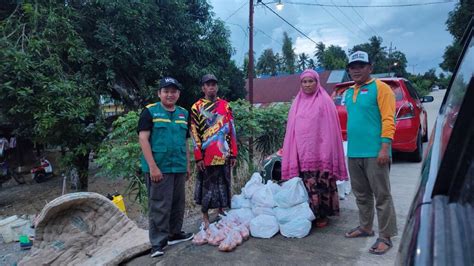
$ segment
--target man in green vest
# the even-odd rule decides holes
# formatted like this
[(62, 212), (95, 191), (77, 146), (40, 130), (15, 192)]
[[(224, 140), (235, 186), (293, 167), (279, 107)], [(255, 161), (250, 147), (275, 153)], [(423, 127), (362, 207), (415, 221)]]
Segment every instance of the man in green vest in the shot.
[(175, 105), (180, 96), (181, 86), (174, 78), (166, 77), (160, 80), (158, 94), (160, 102), (147, 105), (141, 114), (138, 125), (139, 141), (142, 150), (141, 165), (144, 172), (148, 190), (149, 212), (149, 236), (152, 247), (151, 257), (156, 257), (164, 254), (163, 250), (166, 246), (175, 244), (192, 239), (194, 234), (181, 232), (183, 222), (185, 203), (185, 181), (189, 179), (190, 172), (189, 155), (187, 147), (188, 129), (188, 112), (183, 108)]
[(373, 236), (374, 203), (377, 211), (379, 236), (368, 252), (379, 255), (386, 253), (393, 245), (390, 238), (397, 234), (396, 216), (390, 188), (390, 181), (389, 176), (391, 160), (391, 145), (395, 132), (395, 96), (390, 86), (376, 79), (370, 77), (372, 66), (367, 53), (362, 51), (357, 51), (349, 56), (348, 70), (355, 84), (347, 90), (345, 100), (348, 117), (347, 127), (348, 149), (347, 154), (351, 183), (359, 211), (359, 226), (347, 232), (345, 236), (349, 238)]

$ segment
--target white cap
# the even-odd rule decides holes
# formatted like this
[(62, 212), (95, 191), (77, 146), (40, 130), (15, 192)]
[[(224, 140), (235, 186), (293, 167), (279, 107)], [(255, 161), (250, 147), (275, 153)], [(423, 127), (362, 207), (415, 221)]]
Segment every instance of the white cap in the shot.
[(348, 67), (351, 63), (356, 62), (360, 62), (370, 64), (368, 53), (367, 53), (363, 51), (357, 51), (353, 53), (349, 56), (349, 60)]

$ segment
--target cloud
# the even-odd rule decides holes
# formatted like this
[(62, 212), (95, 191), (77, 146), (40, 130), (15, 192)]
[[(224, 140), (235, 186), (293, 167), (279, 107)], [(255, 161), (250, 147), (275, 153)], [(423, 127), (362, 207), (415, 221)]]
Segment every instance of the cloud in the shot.
[[(344, 8), (308, 6), (296, 5), (287, 3), (282, 11), (278, 13), (316, 42), (321, 41), (327, 45), (338, 45), (347, 51), (355, 45), (365, 42), (373, 35), (380, 35), (384, 41), (383, 45), (389, 47), (391, 42), (393, 47), (406, 54), (409, 64), (417, 64), (416, 71), (425, 71), (433, 67), (437, 67), (441, 61), (444, 48), (452, 42), (452, 37), (446, 30), (445, 24), (449, 11), (453, 10), (455, 2), (443, 4), (412, 7), (378, 8)], [(254, 23), (256, 28), (255, 33), (254, 45), (257, 58), (265, 48), (271, 48), (276, 52), (281, 52), (281, 47), (283, 32), (287, 32), (293, 41), (294, 47), (297, 53), (305, 52), (312, 56), (314, 52), (315, 45), (264, 7), (256, 5)], [(231, 42), (236, 51), (234, 58), (238, 64), (242, 64), (244, 55), (248, 49), (248, 36), (244, 36), (248, 26), (248, 4), (232, 16), (227, 22), (238, 24), (241, 28), (229, 24), (228, 27), (231, 31)], [(209, 0), (217, 17), (225, 19), (246, 2), (243, 0)], [(380, 5), (380, 1), (372, 0), (362, 2), (368, 5)], [(350, 0), (346, 2), (356, 5), (360, 1)], [(334, 3), (345, 3), (335, 1)], [(273, 4), (268, 5), (274, 8)]]

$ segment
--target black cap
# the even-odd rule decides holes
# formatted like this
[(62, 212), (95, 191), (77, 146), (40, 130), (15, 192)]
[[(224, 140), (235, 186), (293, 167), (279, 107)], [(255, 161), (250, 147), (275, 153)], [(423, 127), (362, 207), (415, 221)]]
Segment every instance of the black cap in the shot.
[(165, 77), (161, 79), (159, 83), (159, 87), (160, 89), (165, 87), (172, 86), (176, 87), (177, 89), (181, 90), (181, 84), (175, 79), (171, 77)]
[(218, 82), (217, 78), (212, 74), (207, 74), (203, 76), (201, 80), (201, 84), (203, 84), (209, 81), (213, 81)]

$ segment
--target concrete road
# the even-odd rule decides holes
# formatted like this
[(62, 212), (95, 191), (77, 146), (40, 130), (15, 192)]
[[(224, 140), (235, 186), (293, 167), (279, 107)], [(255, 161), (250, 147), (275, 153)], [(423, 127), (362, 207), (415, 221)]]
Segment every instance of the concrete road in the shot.
[[(344, 233), (358, 224), (358, 213), (354, 198), (352, 194), (340, 203), (341, 211), (339, 217), (331, 219), (328, 227), (321, 229), (312, 229), (310, 235), (302, 239), (287, 239), (279, 234), (271, 239), (258, 239), (252, 238), (244, 243), (231, 253), (223, 253), (218, 251), (216, 247), (206, 246), (195, 246), (190, 243), (185, 243), (172, 247), (168, 247), (164, 256), (156, 259), (151, 259), (148, 254), (130, 261), (127, 265), (223, 265), (393, 265), (408, 211), (418, 183), (421, 163), (413, 163), (400, 160), (395, 160), (392, 167), (391, 176), (392, 193), (396, 209), (399, 235), (393, 239), (395, 247), (386, 254), (382, 256), (373, 255), (367, 252), (377, 237), (354, 239), (344, 239)], [(423, 104), (427, 110), (430, 133), (445, 92), (444, 90), (431, 93), (435, 97), (435, 102)], [(186, 229), (197, 229), (197, 224)]]

